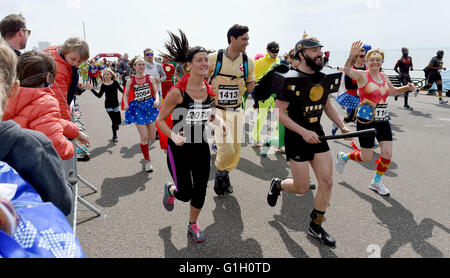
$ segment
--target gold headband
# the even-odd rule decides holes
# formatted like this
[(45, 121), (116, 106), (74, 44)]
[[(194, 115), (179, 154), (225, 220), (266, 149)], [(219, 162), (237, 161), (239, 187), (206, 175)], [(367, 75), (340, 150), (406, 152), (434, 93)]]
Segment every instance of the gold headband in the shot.
[(373, 57), (374, 58), (379, 58), (383, 60), (384, 60), (383, 54), (382, 56), (379, 52), (372, 52), (367, 58), (369, 59)]
[(136, 59), (133, 64), (134, 67), (138, 62), (145, 62), (144, 58), (140, 57), (136, 58)]

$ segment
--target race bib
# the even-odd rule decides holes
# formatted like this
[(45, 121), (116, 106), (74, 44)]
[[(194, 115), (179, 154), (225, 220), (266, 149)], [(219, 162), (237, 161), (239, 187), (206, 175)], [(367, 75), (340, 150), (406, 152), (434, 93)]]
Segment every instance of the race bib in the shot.
[[(375, 109), (375, 111), (374, 112), (372, 106), (368, 105), (369, 104), (364, 104), (359, 108), (357, 112), (357, 116), (358, 118), (370, 121), (370, 120), (374, 119), (375, 122), (379, 122), (388, 121), (389, 119), (389, 114), (387, 108), (387, 104), (378, 104)], [(372, 114), (375, 113), (375, 115)]]
[(235, 106), (238, 105), (239, 91), (239, 86), (237, 85), (219, 85), (218, 92), (218, 105), (224, 106), (228, 106), (233, 105)]
[(388, 121), (389, 119), (389, 114), (387, 108), (387, 104), (379, 104), (376, 106), (375, 115), (375, 121), (379, 122), (380, 121)]
[(145, 101), (151, 98), (152, 97), (150, 89), (147, 83), (143, 85), (136, 85), (134, 95), (135, 93), (135, 97), (134, 99), (139, 102)]
[(202, 107), (194, 106), (193, 108), (189, 109), (186, 118), (186, 123), (189, 125), (200, 124), (200, 125), (209, 120), (212, 114), (212, 108), (202, 109)]

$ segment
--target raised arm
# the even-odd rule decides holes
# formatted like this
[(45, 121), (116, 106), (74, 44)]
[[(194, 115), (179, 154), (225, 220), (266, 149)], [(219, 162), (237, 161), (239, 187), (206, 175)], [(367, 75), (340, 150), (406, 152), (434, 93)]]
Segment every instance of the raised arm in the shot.
[(363, 44), (361, 41), (358, 41), (353, 43), (351, 48), (349, 57), (346, 61), (344, 69), (344, 73), (352, 79), (357, 81), (359, 83), (364, 83), (364, 80), (365, 76), (363, 71), (359, 70), (352, 69), (354, 59), (361, 53), (361, 49)]

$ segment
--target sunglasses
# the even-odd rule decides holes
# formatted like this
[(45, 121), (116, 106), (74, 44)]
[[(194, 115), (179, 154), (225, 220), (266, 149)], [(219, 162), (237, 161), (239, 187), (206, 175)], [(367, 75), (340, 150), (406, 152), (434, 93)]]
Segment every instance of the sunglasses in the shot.
[(146, 56), (153, 56), (155, 54), (151, 53), (147, 53)]
[(365, 55), (359, 55), (360, 58), (365, 58), (367, 56)]
[(275, 50), (270, 50), (271, 53), (279, 53), (279, 49), (273, 49)]
[(31, 34), (31, 30), (25, 29), (23, 29), (24, 31), (27, 35), (28, 36), (32, 35)]

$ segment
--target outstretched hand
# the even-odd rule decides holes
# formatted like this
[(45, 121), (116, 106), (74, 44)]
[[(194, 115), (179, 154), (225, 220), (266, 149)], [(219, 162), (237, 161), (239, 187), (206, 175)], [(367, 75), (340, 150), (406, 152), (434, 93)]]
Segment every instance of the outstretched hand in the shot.
[(92, 90), (93, 88), (93, 86), (92, 81), (89, 81), (83, 84), (83, 89), (88, 90)]
[(350, 52), (350, 56), (356, 58), (359, 54), (360, 56), (362, 45), (364, 44), (360, 41), (357, 41), (352, 44)]

